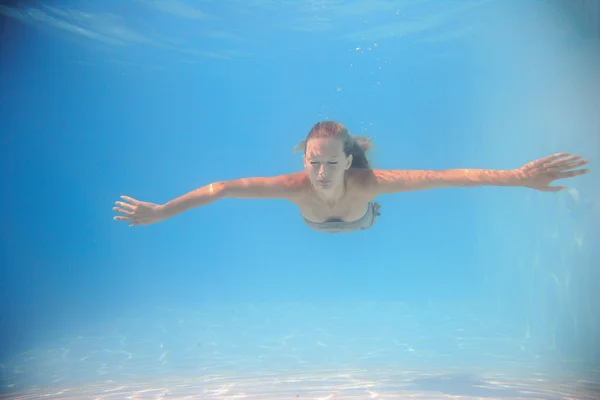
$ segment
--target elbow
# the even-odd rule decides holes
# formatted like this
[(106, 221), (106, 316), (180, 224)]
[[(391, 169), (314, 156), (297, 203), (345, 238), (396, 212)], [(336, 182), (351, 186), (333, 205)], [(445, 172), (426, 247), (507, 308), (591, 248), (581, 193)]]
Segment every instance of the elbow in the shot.
[(231, 194), (231, 189), (227, 183), (228, 182), (214, 182), (207, 186), (208, 193), (211, 199), (215, 200), (227, 197)]

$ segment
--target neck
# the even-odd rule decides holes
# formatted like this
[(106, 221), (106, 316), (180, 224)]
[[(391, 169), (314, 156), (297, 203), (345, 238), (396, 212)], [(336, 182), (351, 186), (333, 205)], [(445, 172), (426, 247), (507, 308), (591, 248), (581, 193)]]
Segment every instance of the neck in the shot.
[(327, 190), (315, 190), (315, 192), (319, 198), (327, 203), (328, 205), (333, 206), (341, 199), (345, 196), (345, 185), (342, 184), (334, 188)]

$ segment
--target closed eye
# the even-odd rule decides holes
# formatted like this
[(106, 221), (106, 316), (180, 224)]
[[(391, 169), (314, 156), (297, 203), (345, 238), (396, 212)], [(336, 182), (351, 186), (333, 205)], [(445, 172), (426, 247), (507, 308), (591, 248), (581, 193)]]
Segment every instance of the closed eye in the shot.
[[(312, 165), (316, 165), (321, 164), (321, 162), (313, 161), (309, 163)], [(338, 163), (337, 161), (331, 161), (329, 162), (328, 163), (328, 164), (333, 165), (339, 164)]]

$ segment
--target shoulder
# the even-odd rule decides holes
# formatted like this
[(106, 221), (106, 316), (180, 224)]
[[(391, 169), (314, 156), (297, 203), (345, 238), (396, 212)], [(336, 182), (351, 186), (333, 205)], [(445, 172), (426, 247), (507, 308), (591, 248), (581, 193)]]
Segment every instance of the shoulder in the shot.
[(375, 195), (377, 185), (378, 177), (378, 171), (370, 169), (350, 169), (347, 173), (347, 183), (348, 187), (352, 189), (369, 195)]
[(224, 196), (236, 198), (278, 198), (295, 199), (300, 195), (305, 192), (307, 177), (306, 173), (300, 172), (298, 173), (286, 174), (268, 177), (256, 177), (236, 179), (222, 182)]
[(285, 192), (288, 199), (299, 199), (309, 192), (311, 187), (308, 174), (304, 171), (293, 173), (280, 175), (273, 178), (272, 183), (279, 188), (282, 192)]
[(422, 174), (409, 173), (407, 170), (377, 170), (358, 169), (354, 170), (350, 170), (348, 176), (348, 185), (353, 188), (372, 197), (386, 193), (394, 193), (407, 190), (411, 181), (417, 181), (422, 180)]
[(279, 185), (289, 189), (302, 190), (308, 187), (309, 181), (308, 174), (304, 171), (293, 173), (278, 176), (275, 178)]
[(299, 205), (305, 202), (312, 192), (312, 188), (308, 174), (304, 171), (283, 175), (277, 177), (279, 187), (285, 194), (283, 197), (292, 202)]
[(308, 177), (306, 172), (298, 172), (294, 173), (284, 174), (267, 177), (261, 177), (245, 178), (241, 180), (259, 186), (263, 186), (276, 187), (282, 189), (287, 189), (291, 190), (296, 189), (300, 189), (304, 187), (308, 181)]

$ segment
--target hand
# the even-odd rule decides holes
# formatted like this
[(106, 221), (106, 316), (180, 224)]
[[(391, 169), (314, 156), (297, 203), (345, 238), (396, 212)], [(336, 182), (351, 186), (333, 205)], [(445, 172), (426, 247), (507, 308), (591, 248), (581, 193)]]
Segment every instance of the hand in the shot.
[(144, 225), (149, 225), (160, 221), (165, 218), (161, 213), (161, 206), (153, 203), (139, 201), (130, 197), (124, 196), (120, 198), (128, 202), (124, 202), (118, 201), (114, 203), (118, 206), (112, 209), (124, 215), (120, 216), (115, 216), (113, 220), (124, 221), (130, 221), (129, 226)]
[(574, 177), (588, 173), (589, 169), (574, 169), (587, 164), (587, 160), (583, 159), (579, 155), (569, 156), (569, 153), (558, 153), (553, 155), (530, 162), (515, 171), (519, 181), (519, 185), (546, 192), (558, 192), (567, 188), (564, 186), (548, 186), (554, 180)]

